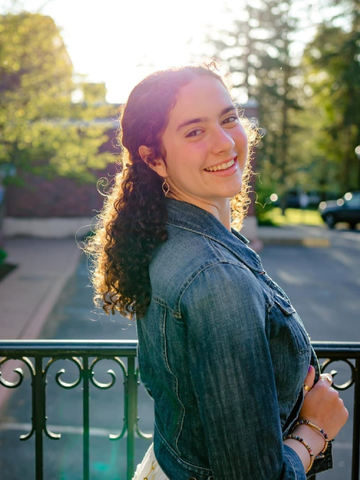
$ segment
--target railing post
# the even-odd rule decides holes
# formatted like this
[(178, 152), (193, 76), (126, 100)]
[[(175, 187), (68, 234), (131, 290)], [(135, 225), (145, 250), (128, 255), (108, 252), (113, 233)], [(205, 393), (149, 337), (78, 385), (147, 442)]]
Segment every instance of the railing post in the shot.
[(35, 433), (35, 466), (36, 480), (43, 480), (43, 434), (45, 423), (45, 380), (42, 367), (43, 358), (39, 355), (35, 357), (35, 373), (33, 380), (35, 384), (33, 387), (32, 404), (33, 418), (33, 422)]
[(90, 420), (89, 403), (89, 382), (90, 378), (89, 365), (89, 357), (84, 355), (83, 360), (83, 475), (84, 480), (89, 480), (90, 474), (90, 434), (90, 428), (89, 424)]
[(125, 394), (127, 426), (127, 480), (131, 480), (134, 474), (135, 466), (135, 430), (137, 418), (137, 379), (135, 371), (135, 357), (128, 357), (128, 369), (125, 387)]
[(354, 397), (354, 409), (353, 432), (353, 439), (352, 462), (352, 480), (359, 480), (359, 470), (360, 440), (360, 382), (360, 360), (358, 357), (355, 362), (355, 381), (354, 390), (355, 388)]

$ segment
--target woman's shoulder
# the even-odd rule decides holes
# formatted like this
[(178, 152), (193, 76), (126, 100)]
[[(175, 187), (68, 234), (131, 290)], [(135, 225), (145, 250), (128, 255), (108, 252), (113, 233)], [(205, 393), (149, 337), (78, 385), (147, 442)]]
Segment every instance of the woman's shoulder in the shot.
[(188, 288), (196, 277), (206, 270), (210, 272), (210, 275), (215, 282), (217, 278), (216, 272), (223, 269), (227, 270), (226, 265), (233, 265), (240, 275), (246, 276), (250, 273), (248, 269), (240, 260), (221, 244), (206, 236), (179, 228), (168, 227), (168, 240), (161, 245), (155, 253), (150, 265), (150, 276), (153, 296), (160, 297), (165, 303), (169, 303), (175, 304), (184, 291)]
[(158, 277), (160, 273), (167, 276), (175, 275), (187, 278), (186, 277), (203, 268), (207, 265), (215, 264), (221, 262), (241, 262), (224, 247), (224, 246), (208, 236), (182, 228), (177, 228), (170, 225), (167, 230), (168, 232), (168, 239), (156, 250), (150, 266), (150, 272)]

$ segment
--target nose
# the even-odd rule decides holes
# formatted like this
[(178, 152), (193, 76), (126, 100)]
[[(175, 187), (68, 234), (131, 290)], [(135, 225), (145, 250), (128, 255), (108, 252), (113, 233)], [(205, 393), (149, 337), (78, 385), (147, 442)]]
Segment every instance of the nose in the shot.
[(212, 154), (217, 154), (225, 152), (230, 152), (233, 148), (235, 146), (235, 142), (229, 132), (224, 129), (220, 125), (215, 128), (213, 133), (212, 150)]

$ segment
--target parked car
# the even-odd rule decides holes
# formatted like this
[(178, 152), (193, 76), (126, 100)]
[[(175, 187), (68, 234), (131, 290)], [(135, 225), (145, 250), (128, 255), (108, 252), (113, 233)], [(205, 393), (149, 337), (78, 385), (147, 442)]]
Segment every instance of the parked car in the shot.
[(289, 190), (286, 195), (286, 208), (309, 208), (318, 206), (320, 198), (316, 191), (305, 192), (301, 187)]
[(330, 228), (334, 228), (335, 224), (341, 222), (345, 222), (349, 223), (351, 229), (355, 229), (357, 224), (360, 223), (360, 191), (355, 192), (348, 192), (341, 198), (335, 201), (331, 201), (321, 202), (319, 206), (319, 213), (328, 226)]

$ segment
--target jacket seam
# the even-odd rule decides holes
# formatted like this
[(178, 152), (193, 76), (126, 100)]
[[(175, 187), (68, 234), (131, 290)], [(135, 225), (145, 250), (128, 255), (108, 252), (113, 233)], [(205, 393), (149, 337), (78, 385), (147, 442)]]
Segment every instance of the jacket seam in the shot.
[(181, 315), (181, 312), (180, 305), (183, 297), (187, 290), (197, 277), (206, 270), (217, 265), (232, 265), (239, 268), (244, 270), (244, 267), (240, 264), (234, 262), (226, 261), (218, 261), (216, 262), (212, 262), (209, 264), (202, 267), (198, 270), (192, 274), (182, 286), (180, 289), (179, 298), (176, 306)]
[[(249, 265), (244, 259), (240, 259), (238, 254), (231, 248), (220, 240), (220, 239), (212, 237), (207, 233), (196, 230), (176, 224), (172, 223), (168, 221), (167, 224), (173, 227), (182, 229), (202, 236), (208, 238), (213, 241), (216, 242), (221, 245), (227, 250), (231, 252), (238, 258), (240, 262), (244, 263), (247, 267), (258, 272), (262, 272), (263, 270), (264, 269), (255, 266)], [(248, 245), (243, 243), (243, 247), (249, 249)]]
[(168, 359), (167, 350), (166, 327), (166, 320), (167, 314), (166, 309), (164, 312), (162, 326), (162, 333), (164, 344), (164, 358), (166, 366), (168, 370), (175, 380), (175, 386), (174, 390), (178, 401), (181, 407), (182, 412), (176, 428), (177, 432), (175, 444), (180, 455), (180, 452), (178, 448), (178, 444), (179, 438), (181, 434), (184, 421), (185, 413), (185, 408), (179, 397), (179, 381), (177, 376), (173, 372), (170, 366)]
[(208, 246), (209, 246), (213, 253), (217, 255), (218, 256), (220, 261), (225, 261), (227, 260), (219, 247), (216, 246), (216, 242), (215, 242), (207, 237), (204, 236), (204, 240)]
[(163, 444), (171, 456), (172, 455), (175, 459), (175, 460), (181, 464), (186, 468), (191, 471), (195, 471), (197, 473), (205, 475), (211, 475), (213, 474), (212, 470), (205, 467), (203, 467), (193, 464), (187, 462), (180, 457), (166, 440), (161, 433), (155, 422), (155, 429)]
[(172, 315), (177, 318), (181, 318), (181, 314), (178, 312), (177, 312), (170, 307), (169, 306), (165, 301), (158, 297), (155, 297), (154, 295), (153, 300), (154, 302), (163, 307), (168, 309), (171, 314)]

